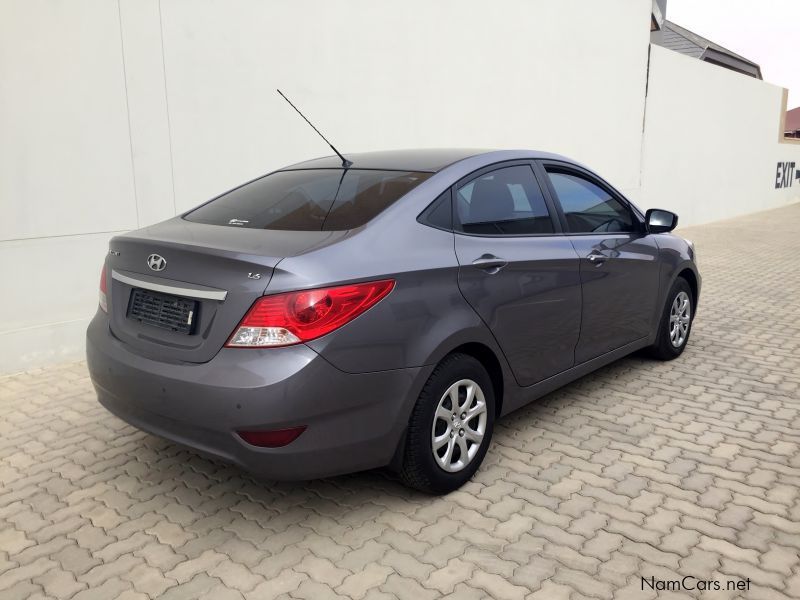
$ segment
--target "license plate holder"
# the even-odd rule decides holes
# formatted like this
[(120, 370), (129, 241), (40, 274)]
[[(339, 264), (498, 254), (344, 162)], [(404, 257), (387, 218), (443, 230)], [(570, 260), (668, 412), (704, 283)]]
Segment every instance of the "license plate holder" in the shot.
[(134, 288), (131, 293), (126, 317), (140, 323), (186, 335), (192, 334), (197, 320), (198, 302), (195, 300), (139, 288)]

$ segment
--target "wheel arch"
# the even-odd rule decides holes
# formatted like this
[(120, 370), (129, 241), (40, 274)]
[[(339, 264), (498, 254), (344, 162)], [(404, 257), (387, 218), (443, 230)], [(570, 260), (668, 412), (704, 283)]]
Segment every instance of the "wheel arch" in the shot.
[(489, 347), (479, 342), (469, 342), (460, 345), (452, 349), (445, 357), (455, 354), (464, 354), (472, 357), (479, 361), (486, 369), (491, 380), (495, 399), (495, 417), (499, 417), (502, 413), (503, 399), (505, 388), (503, 369), (499, 359), (493, 350)]
[(693, 269), (685, 267), (677, 274), (676, 278), (682, 278), (686, 280), (691, 289), (694, 303), (696, 308), (699, 298), (699, 284), (697, 276)]

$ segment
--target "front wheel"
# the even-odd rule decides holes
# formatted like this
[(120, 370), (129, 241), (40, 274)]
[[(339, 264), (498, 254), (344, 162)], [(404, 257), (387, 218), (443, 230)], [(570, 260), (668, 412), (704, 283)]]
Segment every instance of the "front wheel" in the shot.
[(669, 292), (659, 325), (656, 341), (649, 349), (650, 354), (654, 357), (661, 360), (673, 360), (682, 354), (688, 342), (694, 315), (694, 300), (691, 288), (687, 281), (681, 277), (677, 278)]
[(406, 484), (427, 493), (442, 494), (455, 490), (468, 481), (478, 468), (484, 457), (492, 435), (495, 410), (494, 390), (488, 372), (476, 358), (464, 354), (454, 354), (445, 358), (434, 370), (423, 389), (413, 410), (406, 439), (403, 464), (400, 474)]

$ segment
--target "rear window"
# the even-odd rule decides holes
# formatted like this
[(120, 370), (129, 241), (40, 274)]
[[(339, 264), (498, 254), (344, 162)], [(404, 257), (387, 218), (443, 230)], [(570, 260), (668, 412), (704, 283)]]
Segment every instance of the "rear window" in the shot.
[(262, 229), (308, 231), (332, 231), (356, 228), (366, 223), (419, 184), (430, 177), (433, 173), (348, 169), (314, 169), (308, 170), (282, 171), (260, 178), (219, 197), (187, 214), (185, 218), (190, 221), (209, 224)]

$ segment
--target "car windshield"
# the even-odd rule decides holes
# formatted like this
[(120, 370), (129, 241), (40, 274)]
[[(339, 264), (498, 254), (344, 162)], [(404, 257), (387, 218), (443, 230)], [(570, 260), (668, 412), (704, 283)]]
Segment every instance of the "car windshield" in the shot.
[(281, 171), (268, 175), (237, 188), (201, 206), (187, 214), (185, 218), (190, 221), (209, 224), (262, 229), (306, 231), (335, 231), (356, 228), (366, 223), (422, 182), (430, 177), (433, 173), (400, 171), (352, 169), (314, 169)]

